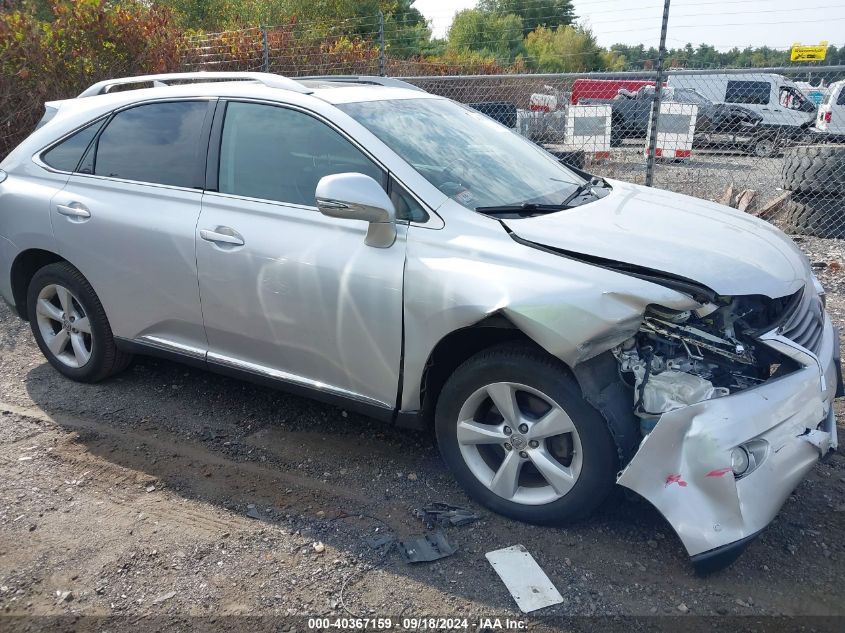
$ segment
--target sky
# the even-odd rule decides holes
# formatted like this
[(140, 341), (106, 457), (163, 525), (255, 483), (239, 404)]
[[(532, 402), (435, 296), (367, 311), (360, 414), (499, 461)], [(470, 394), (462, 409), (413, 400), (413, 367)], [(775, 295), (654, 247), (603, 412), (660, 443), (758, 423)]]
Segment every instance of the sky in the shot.
[[(837, 46), (845, 45), (845, 0), (742, 0), (672, 0), (668, 27), (667, 47), (681, 47), (688, 42), (712, 44), (722, 51), (732, 47), (763, 46), (786, 49), (794, 43), (815, 44), (825, 40)], [(608, 46), (615, 43), (658, 45), (663, 4), (662, 0), (574, 0), (575, 11), (579, 22), (591, 28), (601, 46)], [(475, 6), (478, 0), (416, 0), (414, 5), (432, 24), (434, 36), (444, 37), (455, 12)]]

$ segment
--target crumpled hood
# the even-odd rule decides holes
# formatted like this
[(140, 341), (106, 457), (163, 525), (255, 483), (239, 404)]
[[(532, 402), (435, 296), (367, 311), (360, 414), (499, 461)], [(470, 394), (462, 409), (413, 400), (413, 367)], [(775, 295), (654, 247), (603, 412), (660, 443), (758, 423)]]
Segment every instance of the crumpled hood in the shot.
[(806, 258), (788, 237), (769, 223), (734, 209), (705, 200), (613, 180), (611, 193), (602, 199), (571, 209), (532, 218), (502, 220), (517, 237), (549, 248), (640, 266), (686, 278), (708, 287), (721, 295), (760, 294), (775, 298), (792, 294), (807, 283), (811, 272)]

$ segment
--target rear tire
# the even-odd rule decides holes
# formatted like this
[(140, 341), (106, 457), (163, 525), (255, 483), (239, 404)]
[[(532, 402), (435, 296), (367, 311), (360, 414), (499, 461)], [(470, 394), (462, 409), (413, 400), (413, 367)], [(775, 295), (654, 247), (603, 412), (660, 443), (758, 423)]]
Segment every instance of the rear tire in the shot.
[(770, 158), (775, 157), (779, 154), (780, 148), (777, 139), (773, 137), (762, 137), (753, 142), (751, 153), (755, 156), (762, 158)]
[(478, 502), (496, 512), (515, 519), (538, 524), (559, 525), (587, 516), (604, 501), (614, 485), (618, 464), (616, 448), (604, 418), (584, 400), (576, 380), (560, 361), (539, 350), (524, 345), (506, 344), (479, 353), (462, 364), (447, 381), (438, 399), (435, 416), (436, 432), (441, 455), (462, 487)]
[(83, 275), (67, 262), (59, 262), (43, 267), (35, 273), (29, 285), (27, 297), (27, 309), (29, 322), (37, 344), (51, 365), (65, 376), (75, 381), (91, 383), (100, 381), (125, 369), (132, 360), (132, 356), (117, 350), (112, 331), (104, 310), (95, 292)]

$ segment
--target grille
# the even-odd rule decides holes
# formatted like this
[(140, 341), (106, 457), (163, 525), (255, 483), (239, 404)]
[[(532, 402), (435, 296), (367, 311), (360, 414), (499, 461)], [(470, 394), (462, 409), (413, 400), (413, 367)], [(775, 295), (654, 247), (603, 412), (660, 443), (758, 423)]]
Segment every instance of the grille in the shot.
[(783, 336), (791, 340), (814, 353), (818, 353), (822, 338), (824, 322), (824, 312), (821, 299), (813, 292), (805, 295), (795, 311), (786, 322), (783, 329)]

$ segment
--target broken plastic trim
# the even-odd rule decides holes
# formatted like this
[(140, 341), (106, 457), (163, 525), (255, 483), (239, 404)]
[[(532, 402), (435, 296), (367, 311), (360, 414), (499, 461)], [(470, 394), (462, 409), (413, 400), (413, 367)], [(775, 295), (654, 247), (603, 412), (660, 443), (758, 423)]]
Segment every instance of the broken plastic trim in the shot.
[(458, 549), (449, 542), (441, 531), (437, 531), (411, 540), (398, 541), (398, 550), (400, 555), (404, 562), (411, 563), (430, 562), (453, 555)]
[(715, 291), (695, 281), (679, 276), (638, 265), (603, 258), (545, 246), (522, 238), (511, 231), (503, 222), (503, 227), (513, 240), (520, 244), (545, 252), (617, 272), (663, 286), (691, 296), (696, 301), (700, 303), (715, 303), (719, 296)]

